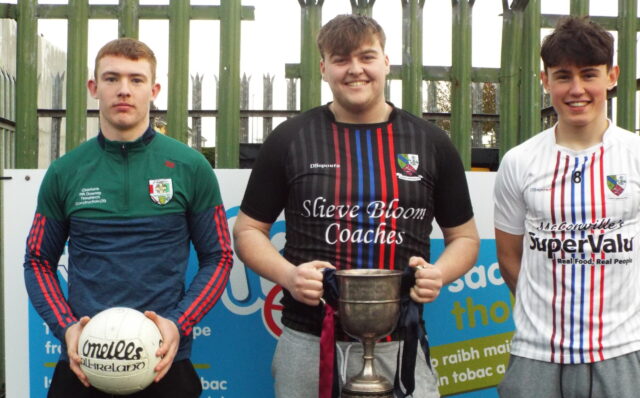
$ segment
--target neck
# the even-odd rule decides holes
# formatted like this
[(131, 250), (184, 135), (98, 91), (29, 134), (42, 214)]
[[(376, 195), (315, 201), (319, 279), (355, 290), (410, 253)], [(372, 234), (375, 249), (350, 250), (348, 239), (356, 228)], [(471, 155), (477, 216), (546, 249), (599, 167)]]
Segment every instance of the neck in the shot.
[(332, 112), (337, 122), (353, 124), (369, 124), (382, 123), (388, 121), (392, 108), (389, 104), (383, 101), (379, 104), (364, 111), (355, 112), (341, 107), (334, 102), (329, 105), (329, 108)]
[(140, 125), (132, 128), (124, 129), (119, 129), (104, 123), (100, 123), (100, 129), (105, 138), (110, 141), (125, 142), (132, 142), (140, 138), (144, 134), (148, 127), (148, 124)]
[(560, 121), (556, 127), (555, 132), (556, 143), (567, 148), (575, 150), (580, 150), (588, 148), (601, 143), (604, 135), (609, 126), (609, 120), (603, 117), (602, 119), (593, 124), (586, 126), (575, 126), (564, 124)]

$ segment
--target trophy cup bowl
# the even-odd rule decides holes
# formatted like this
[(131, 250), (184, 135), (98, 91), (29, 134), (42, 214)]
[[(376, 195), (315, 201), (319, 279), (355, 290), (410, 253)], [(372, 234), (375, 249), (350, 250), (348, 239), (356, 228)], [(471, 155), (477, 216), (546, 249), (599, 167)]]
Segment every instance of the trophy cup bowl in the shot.
[(342, 327), (348, 335), (361, 341), (364, 350), (363, 359), (363, 368), (360, 373), (349, 380), (342, 388), (342, 398), (362, 397), (393, 398), (393, 385), (384, 377), (376, 374), (374, 366), (374, 348), (377, 340), (391, 333), (397, 324), (400, 310), (400, 291), (402, 271), (378, 269), (351, 269), (336, 271), (340, 291), (339, 304), (339, 316)]

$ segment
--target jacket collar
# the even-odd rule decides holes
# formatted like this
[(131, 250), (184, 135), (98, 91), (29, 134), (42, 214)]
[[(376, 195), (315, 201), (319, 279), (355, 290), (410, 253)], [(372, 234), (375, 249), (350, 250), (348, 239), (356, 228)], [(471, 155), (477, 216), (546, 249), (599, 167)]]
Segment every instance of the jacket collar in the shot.
[(143, 135), (134, 141), (127, 142), (119, 141), (111, 141), (106, 138), (100, 129), (97, 138), (98, 142), (101, 148), (108, 151), (125, 149), (129, 150), (142, 149), (148, 145), (153, 139), (157, 133), (150, 125), (147, 129), (143, 134)]

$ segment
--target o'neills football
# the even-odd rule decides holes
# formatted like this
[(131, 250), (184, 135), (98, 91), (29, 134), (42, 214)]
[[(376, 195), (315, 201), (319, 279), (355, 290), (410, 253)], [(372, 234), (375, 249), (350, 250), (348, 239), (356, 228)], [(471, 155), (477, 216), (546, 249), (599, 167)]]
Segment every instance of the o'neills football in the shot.
[(121, 395), (129, 394), (142, 390), (151, 384), (156, 374), (153, 369), (161, 359), (154, 354), (162, 343), (161, 335), (155, 323), (136, 310), (123, 307), (114, 307), (96, 314), (85, 326), (79, 339), (78, 352), (81, 359), (81, 369), (88, 378), (91, 385), (107, 393)]

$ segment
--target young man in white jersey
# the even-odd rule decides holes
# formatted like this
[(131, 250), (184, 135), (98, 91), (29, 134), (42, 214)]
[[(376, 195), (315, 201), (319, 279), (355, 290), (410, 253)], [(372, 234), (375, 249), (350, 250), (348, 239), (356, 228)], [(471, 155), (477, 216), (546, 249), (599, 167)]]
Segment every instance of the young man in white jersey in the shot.
[(495, 232), (499, 264), (503, 277), (516, 298), (514, 317), (516, 326), (508, 371), (498, 389), (502, 398), (638, 397), (640, 374), (640, 296), (637, 292), (640, 274), (636, 237), (640, 231), (639, 218), (640, 194), (640, 137), (613, 125), (606, 115), (607, 92), (615, 86), (619, 73), (618, 67), (613, 65), (613, 36), (587, 18), (570, 17), (559, 22), (554, 32), (543, 40), (541, 52), (544, 68), (540, 77), (558, 116), (556, 125), (538, 134), (505, 154), (498, 172), (495, 188)]

